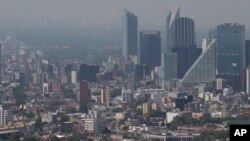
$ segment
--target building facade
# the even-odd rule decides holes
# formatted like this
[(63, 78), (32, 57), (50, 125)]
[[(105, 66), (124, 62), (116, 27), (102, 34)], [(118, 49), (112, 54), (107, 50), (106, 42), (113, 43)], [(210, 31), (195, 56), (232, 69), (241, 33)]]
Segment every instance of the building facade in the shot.
[(246, 70), (246, 92), (249, 96), (250, 92), (250, 68), (249, 66)]
[(131, 12), (124, 10), (124, 14), (122, 23), (123, 23), (123, 55), (125, 59), (125, 61), (129, 61), (130, 56), (133, 55), (137, 55), (138, 49), (138, 40), (137, 33), (138, 35), (137, 22), (137, 16)]
[(217, 27), (216, 38), (217, 38), (216, 59), (216, 71), (217, 77), (223, 78), (226, 82), (228, 85), (232, 86), (236, 89), (240, 89), (240, 76), (242, 71), (245, 66), (245, 30), (244, 25), (242, 25), (234, 23), (224, 23), (226, 24), (218, 25)]
[(163, 69), (163, 80), (172, 80), (177, 78), (177, 54), (175, 53), (164, 53), (166, 54), (162, 54), (162, 64), (161, 62)]
[(246, 47), (245, 51), (246, 59), (246, 67), (250, 66), (250, 40), (246, 40)]
[(103, 88), (101, 90), (101, 102), (105, 107), (109, 107), (110, 105), (110, 89), (107, 87)]
[(174, 31), (174, 21), (175, 19), (180, 17), (180, 8), (178, 7), (173, 7), (171, 11), (171, 13), (170, 11), (166, 19), (166, 26), (165, 41), (166, 39), (165, 43), (166, 43), (164, 50), (163, 48), (163, 53), (170, 53), (172, 49), (173, 45), (174, 47), (173, 43), (174, 35), (173, 37)]
[(214, 39), (208, 46), (204, 51), (193, 64), (185, 74), (182, 80), (183, 83), (189, 85), (208, 84), (212, 85), (211, 84), (215, 81), (215, 63), (216, 57), (215, 59), (216, 53), (215, 55), (216, 45), (216, 40)]
[(85, 100), (85, 102), (89, 100), (90, 100), (90, 89), (88, 87), (88, 82), (84, 80), (82, 80), (80, 81), (80, 85), (79, 100), (80, 102), (84, 102)]
[(166, 32), (166, 48), (164, 53), (176, 53), (177, 55), (177, 77), (178, 79), (182, 79), (184, 75), (189, 68), (194, 62), (202, 52), (201, 49), (196, 48), (196, 41), (195, 24), (194, 20), (191, 18), (185, 17), (181, 17), (180, 14), (180, 8), (178, 7), (174, 7), (167, 17)]
[(150, 69), (155, 69), (153, 68), (161, 65), (161, 36), (159, 31), (143, 31), (141, 32), (140, 33), (139, 51), (138, 53), (139, 59), (140, 64), (145, 64), (149, 65)]
[(172, 50), (172, 52), (177, 54), (177, 77), (178, 79), (182, 79), (187, 71), (200, 55), (202, 51), (203, 50), (199, 48), (179, 47), (174, 47)]
[(80, 65), (79, 74), (79, 81), (84, 80), (88, 81), (89, 82), (96, 82), (97, 80), (97, 75), (99, 72), (99, 66), (97, 65), (90, 65), (86, 64), (82, 64)]

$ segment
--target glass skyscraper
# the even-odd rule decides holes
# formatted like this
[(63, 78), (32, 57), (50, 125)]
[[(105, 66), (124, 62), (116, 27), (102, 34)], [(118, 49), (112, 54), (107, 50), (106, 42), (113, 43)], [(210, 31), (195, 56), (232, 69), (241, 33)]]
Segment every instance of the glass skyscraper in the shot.
[(182, 80), (182, 83), (188, 85), (207, 84), (212, 84), (213, 81), (215, 81), (215, 61), (216, 53), (215, 55), (216, 47), (216, 41), (217, 40), (213, 39), (203, 52), (189, 69), (184, 76)]
[(173, 7), (171, 11), (168, 15), (166, 19), (166, 31), (165, 35), (166, 45), (164, 49), (163, 48), (163, 53), (170, 53), (173, 46), (174, 46), (172, 40), (173, 42), (174, 35), (173, 37), (174, 31), (174, 23), (175, 19), (180, 17), (180, 8), (178, 7)]
[(171, 42), (172, 42), (173, 47), (195, 47), (195, 23), (193, 19), (186, 17), (179, 17), (174, 20), (174, 31), (172, 36), (174, 37)]
[(196, 47), (195, 21), (191, 18), (185, 17), (180, 17), (180, 8), (178, 7), (174, 7), (167, 17), (166, 30), (166, 48), (164, 53), (176, 53), (177, 55), (177, 78), (181, 80), (186, 72), (198, 57), (201, 53), (201, 49), (197, 48)]
[(166, 24), (166, 48), (164, 52), (171, 52), (172, 48), (177, 47), (195, 47), (196, 43), (195, 32), (195, 23), (193, 19), (192, 18), (184, 17), (180, 17), (180, 8), (178, 7), (173, 7), (172, 11), (171, 11), (167, 17)]
[(246, 47), (245, 49), (246, 61), (246, 67), (250, 67), (250, 40), (246, 40), (246, 45), (245, 43)]
[(2, 81), (2, 70), (3, 72), (2, 67), (2, 43), (0, 43), (0, 84)]
[(227, 84), (232, 86), (236, 89), (240, 89), (240, 76), (242, 71), (245, 66), (245, 29), (243, 25), (232, 23), (227, 23), (217, 26), (216, 36), (217, 40), (216, 57), (216, 72), (217, 76), (226, 80)]
[(159, 31), (142, 31), (144, 32), (140, 32), (139, 53), (138, 54), (140, 62), (140, 64), (144, 64), (149, 65), (150, 69), (155, 69), (153, 68), (161, 65), (161, 36)]
[(161, 63), (163, 68), (163, 80), (172, 80), (177, 79), (177, 54), (175, 53), (164, 53), (163, 55), (162, 53), (162, 58), (160, 59), (162, 59)]
[(136, 15), (126, 10), (124, 10), (123, 22), (123, 56), (125, 59), (125, 61), (129, 61), (129, 57), (132, 55), (137, 55), (138, 49), (138, 40), (137, 31), (138, 33), (137, 17)]

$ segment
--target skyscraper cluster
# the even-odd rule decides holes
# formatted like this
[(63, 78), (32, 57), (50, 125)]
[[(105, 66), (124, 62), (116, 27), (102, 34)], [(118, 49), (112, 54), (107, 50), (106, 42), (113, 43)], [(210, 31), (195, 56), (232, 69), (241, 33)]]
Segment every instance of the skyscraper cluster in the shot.
[[(208, 38), (203, 40), (202, 48), (197, 46), (196, 41), (195, 22), (193, 18), (185, 17), (181, 16), (179, 7), (173, 7), (167, 16), (166, 20), (165, 31), (162, 35), (160, 31), (138, 31), (137, 16), (134, 14), (125, 10), (125, 14), (123, 18), (123, 31), (124, 35), (123, 56), (126, 62), (131, 62), (131, 56), (136, 56), (140, 65), (148, 65), (151, 72), (157, 67), (161, 67), (162, 73), (161, 77), (163, 82), (176, 81), (180, 81), (184, 84), (212, 84), (217, 79), (223, 80), (225, 86), (226, 85), (231, 86), (236, 89), (242, 89), (246, 82), (245, 77), (245, 72), (246, 66), (249, 66), (249, 55), (246, 53), (249, 52), (249, 41), (245, 41), (245, 31), (244, 26), (236, 23), (227, 23), (219, 25), (209, 32)], [(162, 38), (164, 42), (161, 42)]]
[(137, 16), (129, 11), (125, 10), (124, 12), (123, 21), (123, 56), (126, 62), (131, 62), (133, 57), (137, 56), (138, 60), (138, 62), (142, 65), (149, 65), (150, 70), (154, 69), (154, 67), (160, 66), (161, 62), (161, 35), (160, 31), (140, 31), (138, 35), (138, 23)]

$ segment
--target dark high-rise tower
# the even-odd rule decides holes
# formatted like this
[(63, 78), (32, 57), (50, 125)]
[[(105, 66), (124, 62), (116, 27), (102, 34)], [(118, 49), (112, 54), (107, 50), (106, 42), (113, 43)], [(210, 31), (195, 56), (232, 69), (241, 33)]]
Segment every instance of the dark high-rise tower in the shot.
[(195, 24), (193, 19), (185, 17), (180, 17), (175, 19), (173, 25), (174, 23), (174, 27), (173, 37), (171, 41), (173, 46), (171, 47), (195, 47)]
[(90, 88), (89, 90), (87, 81), (83, 80), (82, 80), (78, 83), (80, 83), (80, 90), (79, 101), (82, 102), (88, 102), (86, 101), (90, 100)]
[(78, 79), (81, 80), (85, 80), (89, 82), (96, 82), (97, 80), (97, 75), (99, 72), (99, 66), (95, 65), (93, 65), (81, 64), (79, 69), (79, 73), (78, 77), (79, 75)]
[(130, 56), (133, 55), (137, 55), (138, 49), (138, 42), (137, 31), (138, 33), (137, 24), (137, 16), (134, 14), (126, 10), (124, 10), (124, 14), (122, 24), (123, 22), (123, 55), (125, 59), (125, 61), (128, 61)]
[(0, 43), (0, 84), (2, 81), (2, 43)]
[(198, 57), (201, 53), (201, 49), (196, 48), (195, 27), (195, 23), (193, 19), (186, 17), (180, 17), (180, 8), (178, 7), (174, 7), (167, 17), (166, 30), (166, 48), (164, 52), (165, 53), (176, 53), (177, 57), (177, 78), (182, 79), (184, 75), (186, 72)]
[(246, 66), (249, 67), (250, 65), (250, 40), (246, 40), (246, 49), (245, 50), (246, 60), (245, 63), (246, 61)]
[(150, 69), (154, 69), (153, 68), (161, 65), (161, 39), (160, 32), (158, 31), (142, 31), (144, 32), (140, 32), (139, 53), (138, 54), (140, 62), (140, 64), (144, 64), (149, 65)]
[(174, 7), (167, 17), (166, 24), (166, 49), (164, 50), (165, 54), (167, 51), (168, 53), (171, 52), (172, 48), (177, 47), (195, 47), (196, 43), (195, 42), (196, 38), (195, 37), (195, 23), (193, 19), (192, 18), (184, 17), (180, 17), (180, 8), (178, 7)]
[(242, 71), (245, 66), (245, 29), (243, 25), (231, 23), (226, 23), (221, 25), (217, 26), (216, 36), (217, 40), (216, 57), (216, 72), (217, 76), (226, 80), (227, 84), (231, 85), (232, 86), (236, 89), (240, 89), (240, 76)]
[(174, 31), (174, 21), (175, 19), (180, 17), (180, 8), (178, 7), (173, 7), (171, 11), (168, 15), (166, 21), (166, 26), (165, 41), (166, 39), (165, 43), (166, 43), (164, 50), (163, 48), (163, 53), (170, 53), (172, 49), (173, 44), (172, 40), (173, 42), (174, 35), (173, 37)]
[(177, 54), (177, 77), (178, 79), (182, 79), (187, 71), (193, 64), (195, 61), (200, 55), (202, 51), (202, 49), (200, 48), (179, 47), (174, 47), (172, 50), (172, 52)]

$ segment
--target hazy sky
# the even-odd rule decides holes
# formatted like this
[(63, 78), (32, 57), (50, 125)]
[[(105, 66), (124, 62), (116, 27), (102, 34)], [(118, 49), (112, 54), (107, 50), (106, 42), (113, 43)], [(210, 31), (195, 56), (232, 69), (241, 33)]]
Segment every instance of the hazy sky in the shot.
[(231, 22), (237, 22), (243, 24), (250, 28), (250, 0), (0, 0), (0, 23), (20, 23), (28, 25), (35, 24), (43, 25), (45, 17), (56, 20), (61, 21), (66, 25), (85, 25), (92, 26), (96, 25), (111, 26), (116, 25), (120, 26), (122, 13), (125, 8), (135, 13), (138, 17), (141, 25), (146, 25), (163, 26), (165, 18), (172, 6), (179, 5), (181, 8), (181, 15), (184, 16), (192, 17), (196, 20), (196, 24), (198, 28), (213, 27), (220, 23)]

